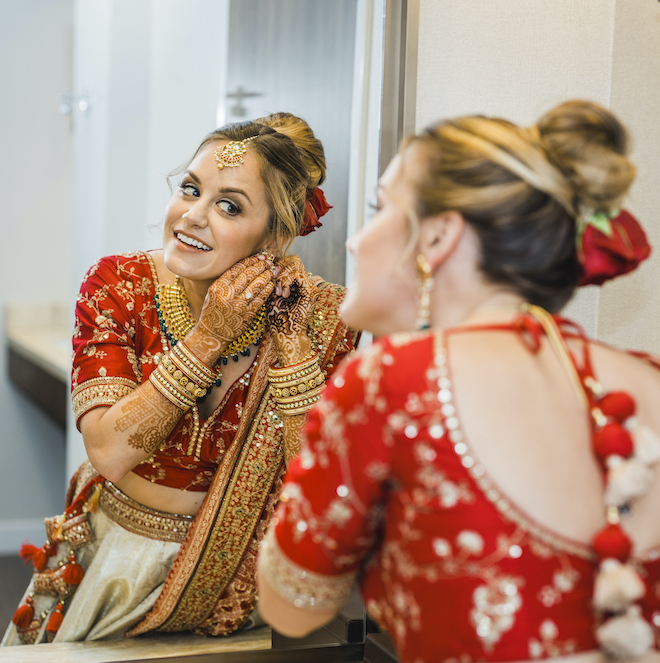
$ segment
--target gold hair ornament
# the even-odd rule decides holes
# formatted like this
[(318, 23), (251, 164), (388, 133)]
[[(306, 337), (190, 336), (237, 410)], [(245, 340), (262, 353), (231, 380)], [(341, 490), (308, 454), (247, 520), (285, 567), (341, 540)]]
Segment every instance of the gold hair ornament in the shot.
[(218, 147), (215, 151), (215, 158), (218, 169), (222, 170), (226, 167), (237, 167), (244, 163), (244, 155), (247, 150), (246, 143), (257, 137), (256, 135), (239, 141), (229, 141), (226, 145)]

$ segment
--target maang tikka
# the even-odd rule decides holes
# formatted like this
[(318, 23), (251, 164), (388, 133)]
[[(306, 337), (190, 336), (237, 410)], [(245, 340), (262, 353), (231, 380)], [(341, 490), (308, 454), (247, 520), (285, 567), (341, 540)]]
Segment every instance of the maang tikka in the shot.
[(415, 326), (417, 330), (428, 330), (430, 327), (430, 297), (434, 282), (431, 272), (431, 267), (423, 254), (417, 254), (418, 285), (419, 301)]
[(229, 141), (226, 145), (219, 147), (215, 150), (215, 159), (220, 170), (226, 167), (236, 167), (244, 163), (244, 155), (247, 149), (245, 144), (258, 136), (254, 136), (238, 141)]

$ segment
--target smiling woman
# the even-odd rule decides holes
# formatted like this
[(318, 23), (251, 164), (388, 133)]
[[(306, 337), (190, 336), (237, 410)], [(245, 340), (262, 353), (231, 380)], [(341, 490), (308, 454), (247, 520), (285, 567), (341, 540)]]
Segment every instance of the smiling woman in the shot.
[(278, 114), (257, 121), (227, 125), (206, 137), (186, 167), (167, 207), (162, 250), (110, 256), (99, 260), (87, 273), (78, 296), (74, 334), (73, 405), (89, 458), (72, 478), (65, 514), (47, 520), (47, 542), (41, 549), (25, 545), (22, 554), (33, 561), (36, 571), (2, 643), (6, 645), (107, 639), (159, 630), (221, 635), (260, 623), (256, 606), (256, 551), (277, 502), (284, 463), (297, 454), (306, 413), (318, 398), (337, 362), (354, 348), (357, 338), (337, 317), (344, 290), (309, 274), (298, 257), (285, 254), (294, 237), (309, 232), (328, 208), (319, 187), (326, 173), (323, 149), (306, 122), (290, 114)]

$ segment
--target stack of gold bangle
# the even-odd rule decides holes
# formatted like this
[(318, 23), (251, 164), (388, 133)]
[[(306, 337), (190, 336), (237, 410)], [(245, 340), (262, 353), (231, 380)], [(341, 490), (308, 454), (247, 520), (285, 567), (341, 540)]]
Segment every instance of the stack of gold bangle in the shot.
[(158, 366), (150, 375), (150, 381), (159, 392), (175, 405), (185, 411), (189, 410), (198, 398), (205, 396), (208, 388), (221, 376), (219, 369), (211, 369), (190, 351), (182, 342), (178, 342), (170, 352), (161, 359)]
[(280, 414), (291, 415), (305, 414), (318, 401), (325, 386), (325, 377), (320, 368), (318, 353), (294, 365), (281, 368), (269, 368), (268, 377), (271, 387), (271, 392), (278, 407)]

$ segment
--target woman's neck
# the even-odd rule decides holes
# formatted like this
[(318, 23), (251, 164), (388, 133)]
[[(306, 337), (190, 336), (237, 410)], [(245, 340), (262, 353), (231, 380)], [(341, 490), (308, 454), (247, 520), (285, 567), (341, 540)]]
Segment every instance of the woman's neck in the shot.
[(208, 291), (213, 281), (201, 281), (184, 278), (180, 278), (180, 282), (185, 291), (189, 306), (192, 314), (196, 321), (198, 320)]
[(446, 329), (456, 327), (509, 321), (525, 301), (520, 295), (496, 286), (487, 286), (467, 294), (464, 290), (448, 297), (445, 290), (444, 297), (440, 294), (431, 310), (432, 314), (431, 324), (432, 328)]

